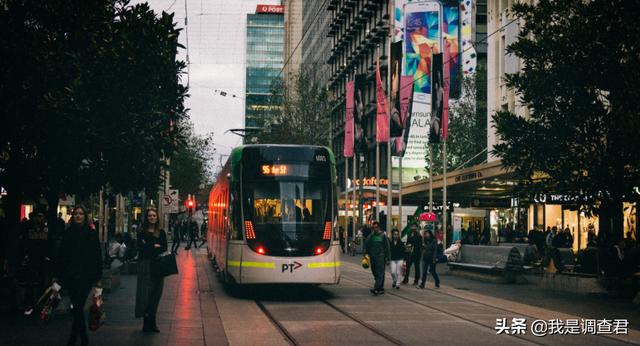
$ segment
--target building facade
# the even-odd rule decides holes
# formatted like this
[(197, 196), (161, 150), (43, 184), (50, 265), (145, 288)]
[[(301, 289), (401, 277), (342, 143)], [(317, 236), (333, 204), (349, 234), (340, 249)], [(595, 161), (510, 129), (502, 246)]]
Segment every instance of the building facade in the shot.
[(329, 5), (329, 1), (303, 1), (301, 44), (300, 42), (301, 54), (301, 66), (305, 69), (318, 69), (318, 76), (323, 84), (327, 82), (330, 76), (329, 71), (330, 65), (326, 63), (331, 53), (332, 43), (331, 38), (327, 36), (329, 32), (329, 26), (331, 23), (331, 16), (327, 9)]
[(298, 73), (302, 59), (302, 52), (303, 50), (301, 46), (303, 19), (303, 12), (304, 0), (283, 0), (284, 12), (284, 65), (285, 63), (283, 74), (285, 83), (289, 83)]
[(264, 117), (269, 114), (272, 85), (281, 75), (284, 62), (284, 7), (273, 5), (258, 5), (255, 14), (247, 14), (246, 59), (246, 88), (245, 111), (245, 128), (262, 127), (265, 123)]

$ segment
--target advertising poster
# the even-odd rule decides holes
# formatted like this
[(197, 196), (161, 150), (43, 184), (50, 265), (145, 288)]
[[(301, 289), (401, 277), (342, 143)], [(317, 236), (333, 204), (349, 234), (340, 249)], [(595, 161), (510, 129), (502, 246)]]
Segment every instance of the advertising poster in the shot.
[(443, 10), (442, 37), (444, 42), (443, 46), (447, 51), (448, 57), (444, 63), (448, 64), (450, 81), (449, 88), (450, 98), (455, 99), (459, 99), (461, 92), (461, 77), (459, 59), (459, 37), (460, 39), (459, 30), (460, 12), (458, 6), (452, 6), (444, 5)]
[(432, 88), (431, 101), (432, 110), (430, 126), (429, 139), (430, 143), (439, 143), (442, 139), (444, 99), (444, 88), (443, 65), (443, 53), (433, 54), (432, 69)]
[(355, 75), (354, 84), (354, 128), (355, 150), (358, 152), (365, 152), (368, 144), (366, 138), (364, 129), (366, 128), (365, 119), (364, 97), (366, 86), (366, 75), (362, 74)]
[(345, 121), (345, 127), (344, 150), (344, 157), (353, 157), (354, 153), (354, 81), (347, 81), (346, 86), (346, 98)]

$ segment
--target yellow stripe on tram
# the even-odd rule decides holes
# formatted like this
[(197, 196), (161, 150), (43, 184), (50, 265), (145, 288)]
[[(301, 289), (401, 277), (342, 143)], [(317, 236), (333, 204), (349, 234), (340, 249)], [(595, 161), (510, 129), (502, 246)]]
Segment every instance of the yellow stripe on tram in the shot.
[(337, 261), (338, 262), (322, 262), (310, 263), (308, 264), (308, 268), (324, 268), (337, 267), (341, 266), (341, 262)]
[(271, 262), (250, 262), (232, 261), (228, 261), (228, 265), (232, 267), (245, 267), (262, 268), (275, 269), (275, 263)]

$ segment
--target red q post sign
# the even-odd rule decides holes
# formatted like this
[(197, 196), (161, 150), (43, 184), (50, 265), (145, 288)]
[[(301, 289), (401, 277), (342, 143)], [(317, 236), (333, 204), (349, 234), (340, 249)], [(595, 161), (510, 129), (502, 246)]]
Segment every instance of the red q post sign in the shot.
[(257, 13), (282, 14), (284, 14), (284, 6), (278, 5), (257, 5), (256, 12)]

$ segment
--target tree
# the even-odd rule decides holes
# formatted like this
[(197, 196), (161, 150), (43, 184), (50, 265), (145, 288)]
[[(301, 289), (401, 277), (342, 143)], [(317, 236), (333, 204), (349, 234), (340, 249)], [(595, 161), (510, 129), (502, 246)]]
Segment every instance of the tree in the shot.
[(192, 126), (188, 128), (188, 139), (180, 144), (175, 154), (171, 160), (170, 168), (171, 174), (170, 182), (172, 187), (179, 190), (182, 195), (187, 194), (194, 194), (201, 190), (201, 185), (208, 185), (212, 183), (213, 173), (213, 168), (211, 165), (215, 151), (212, 140), (213, 134), (202, 136), (195, 135)]
[(508, 52), (522, 58), (522, 71), (506, 77), (508, 86), (514, 88), (530, 115), (522, 118), (506, 111), (497, 112), (493, 117), (500, 144), (495, 147), (494, 153), (501, 157), (504, 165), (514, 170), (521, 181), (518, 191), (526, 195), (553, 191), (575, 196), (584, 211), (600, 214), (600, 231), (618, 241), (622, 236), (622, 202), (634, 196), (633, 188), (640, 185), (640, 136), (636, 133), (640, 125), (640, 51), (640, 29), (634, 23), (638, 10), (630, 1), (540, 0), (536, 5), (520, 4), (514, 5), (513, 12), (523, 23), (517, 42), (508, 47)]
[(330, 142), (330, 119), (329, 114), (331, 106), (327, 91), (318, 76), (319, 72), (316, 68), (308, 67), (301, 69), (299, 73), (293, 77), (291, 84), (283, 84), (281, 80), (276, 81), (273, 86), (269, 110), (265, 111), (265, 129), (257, 135), (259, 143), (296, 144), (303, 144), (328, 146)]
[(3, 57), (0, 61), (0, 100), (3, 105), (1, 112), (4, 130), (0, 132), (0, 185), (7, 188), (7, 215), (14, 228), (17, 224), (18, 207), (23, 198), (37, 199), (45, 195), (50, 209), (49, 219), (55, 218), (59, 193), (88, 194), (108, 184), (114, 192), (144, 189), (155, 193), (160, 181), (160, 170), (165, 158), (170, 157), (182, 135), (186, 114), (183, 104), (187, 89), (180, 84), (180, 77), (185, 67), (184, 63), (176, 60), (178, 31), (171, 15), (163, 12), (159, 17), (145, 4), (130, 6), (126, 0), (64, 1), (0, 0), (0, 47)]
[[(478, 71), (477, 76), (460, 78), (462, 85), (462, 92), (461, 97), (457, 100), (450, 100), (449, 118), (448, 125), (447, 158), (447, 169), (450, 171), (457, 168), (467, 167), (483, 162), (487, 157), (481, 153), (486, 149), (486, 113), (477, 107), (477, 80), (480, 76), (484, 76), (483, 71)], [(442, 144), (432, 144), (433, 156), (433, 174), (438, 175), (443, 173), (442, 156)], [(429, 170), (428, 149), (430, 148), (426, 147), (427, 152), (426, 159), (427, 164), (426, 169)]]

